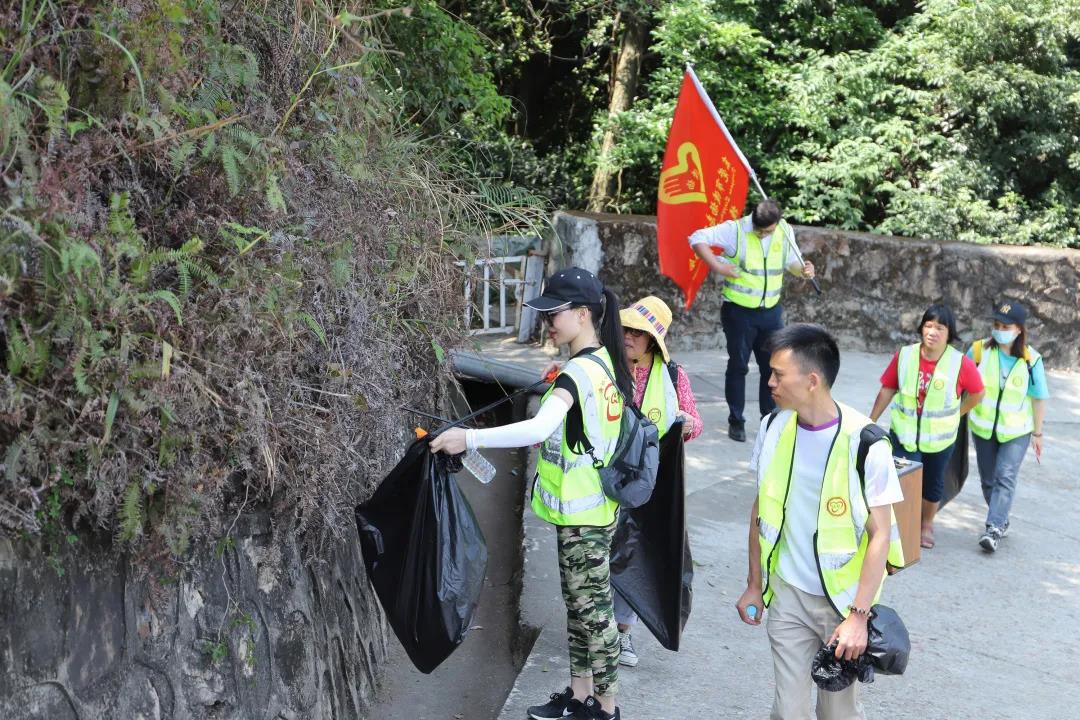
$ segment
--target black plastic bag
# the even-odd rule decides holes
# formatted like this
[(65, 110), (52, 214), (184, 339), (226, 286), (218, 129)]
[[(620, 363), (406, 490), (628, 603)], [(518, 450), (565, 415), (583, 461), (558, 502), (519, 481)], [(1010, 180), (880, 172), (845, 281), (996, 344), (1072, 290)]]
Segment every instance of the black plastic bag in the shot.
[(900, 675), (904, 673), (909, 659), (911, 647), (909, 635), (906, 627), (896, 612), (890, 607), (878, 604), (872, 607), (872, 614), (868, 624), (868, 643), (864, 656), (869, 658), (874, 668), (883, 675)]
[(867, 683), (874, 682), (874, 669), (869, 658), (865, 653), (854, 660), (838, 659), (835, 654), (836, 644), (829, 644), (821, 647), (811, 663), (811, 677), (821, 690), (836, 692), (844, 690), (857, 680)]
[(969, 445), (967, 415), (963, 415), (961, 419), (953, 452), (946, 467), (944, 475), (944, 487), (940, 507), (943, 507), (961, 492), (969, 472), (969, 466), (968, 449)]
[(485, 539), (473, 512), (452, 474), (461, 469), (460, 458), (430, 453), (427, 438), (415, 441), (368, 501), (357, 508), (356, 513), (365, 565), (392, 629), (417, 669), (427, 674), (434, 670), (461, 644), (470, 626), (485, 577), (488, 556)]
[(685, 508), (684, 448), (681, 422), (674, 424), (661, 440), (656, 486), (648, 502), (635, 509), (620, 508), (619, 521), (612, 543), (611, 566), (611, 582), (614, 590), (623, 597), (664, 648), (674, 651), (679, 649), (681, 633), (691, 611), (693, 568), (686, 527)]

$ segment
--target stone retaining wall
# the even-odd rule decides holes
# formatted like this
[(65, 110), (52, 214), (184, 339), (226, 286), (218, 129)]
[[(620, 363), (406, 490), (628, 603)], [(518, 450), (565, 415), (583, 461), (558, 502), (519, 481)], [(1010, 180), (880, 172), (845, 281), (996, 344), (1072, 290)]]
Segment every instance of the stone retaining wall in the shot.
[[(921, 240), (798, 226), (795, 235), (806, 258), (815, 264), (824, 294), (818, 297), (808, 282), (788, 276), (783, 302), (786, 322), (805, 321), (821, 323), (835, 333), (848, 349), (885, 352), (916, 339), (916, 323), (931, 302), (946, 302), (955, 310), (964, 343), (989, 334), (989, 312), (996, 299), (1006, 295), (1021, 298), (1030, 309), (1029, 336), (1050, 367), (1080, 367), (1080, 251), (1034, 247), (992, 246)], [(576, 264), (596, 272), (627, 303), (644, 295), (656, 294), (667, 302), (675, 314), (669, 345), (675, 349), (707, 349), (724, 345), (719, 323), (720, 283), (716, 275), (708, 278), (689, 313), (684, 310), (682, 292), (658, 270), (655, 217), (558, 212), (553, 219), (557, 237), (551, 251), (550, 268)]]
[(108, 539), (83, 536), (51, 557), (37, 542), (0, 539), (0, 715), (6, 720), (281, 720), (348, 719), (365, 717), (376, 690), (377, 668), (387, 654), (386, 628), (356, 542), (337, 544), (311, 565), (304, 562), (296, 535), (289, 526), (277, 526), (266, 511), (241, 514), (231, 534), (237, 541), (196, 550), (168, 575), (149, 574), (110, 547)]

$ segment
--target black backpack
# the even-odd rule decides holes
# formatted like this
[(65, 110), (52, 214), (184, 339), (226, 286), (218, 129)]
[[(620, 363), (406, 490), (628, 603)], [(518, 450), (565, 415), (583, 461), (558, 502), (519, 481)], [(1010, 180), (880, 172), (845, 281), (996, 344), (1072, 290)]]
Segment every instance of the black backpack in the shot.
[[(642, 415), (641, 411), (623, 398), (623, 408), (619, 437), (615, 451), (607, 465), (595, 456), (593, 447), (586, 436), (583, 447), (593, 461), (593, 467), (598, 470), (603, 491), (611, 499), (628, 508), (636, 508), (648, 502), (655, 487), (659, 460), (659, 439), (657, 426)], [(618, 393), (618, 386), (607, 365), (592, 353), (582, 356), (602, 366)]]

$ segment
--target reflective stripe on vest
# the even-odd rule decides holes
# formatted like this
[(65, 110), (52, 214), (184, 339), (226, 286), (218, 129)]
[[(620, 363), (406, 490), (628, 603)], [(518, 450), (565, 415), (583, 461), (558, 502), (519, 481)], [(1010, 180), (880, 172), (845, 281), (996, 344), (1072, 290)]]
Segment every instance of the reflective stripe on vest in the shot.
[[(607, 526), (614, 521), (618, 505), (603, 493), (598, 474), (590, 457), (571, 448), (566, 437), (566, 419), (542, 445), (532, 492), (531, 506), (539, 518), (556, 525)], [(574, 408), (580, 408), (585, 433), (599, 461), (607, 462), (615, 451), (621, 427), (622, 398), (602, 368), (590, 360), (579, 358), (568, 361), (561, 372), (572, 379), (576, 388)], [(612, 363), (606, 349), (602, 348), (593, 353), (611, 369)], [(540, 402), (545, 402), (555, 388), (553, 384)]]
[(780, 220), (772, 234), (767, 257), (763, 255), (761, 240), (754, 231), (748, 233), (743, 230), (743, 219), (736, 222), (737, 240), (736, 244), (735, 263), (741, 272), (737, 277), (725, 279), (723, 294), (726, 299), (744, 307), (753, 308), (770, 308), (776, 306), (782, 291), (784, 269), (787, 259), (786, 233), (790, 230), (785, 220)]
[[(814, 549), (822, 584), (829, 601), (839, 614), (846, 617), (848, 609), (855, 599), (869, 538), (866, 528), (870, 513), (856, 467), (860, 432), (871, 421), (848, 406), (838, 404), (840, 422), (824, 469)], [(768, 605), (774, 595), (769, 580), (778, 567), (797, 431), (797, 415), (789, 410), (779, 413), (767, 431), (758, 464), (758, 530), (761, 549), (762, 586), (764, 602)], [(890, 507), (890, 524), (888, 564), (898, 568), (905, 566), (895, 515)], [(885, 573), (883, 567), (882, 578), (875, 593), (875, 604), (880, 595)]]
[(897, 367), (899, 388), (892, 402), (890, 426), (906, 451), (939, 452), (954, 444), (959, 425), (961, 401), (956, 389), (964, 354), (949, 345), (939, 359), (926, 390), (921, 413), (918, 408), (920, 344), (904, 346), (899, 352)]
[(679, 408), (677, 390), (671, 380), (669, 367), (664, 364), (662, 357), (659, 353), (654, 353), (652, 365), (643, 396), (640, 410), (644, 416), (656, 425), (659, 433), (659, 437), (663, 437), (676, 420)]
[[(1006, 442), (1031, 432), (1034, 428), (1032, 403), (1028, 394), (1030, 382), (1030, 368), (1041, 356), (1029, 347), (1027, 357), (1017, 359), (1005, 380), (1005, 388), (1001, 387), (1001, 370), (1000, 349), (995, 347), (987, 351), (980, 348), (981, 357), (978, 365), (985, 387), (985, 395), (978, 405), (970, 412), (969, 423), (973, 434), (984, 439), (996, 438), (1000, 442)], [(986, 341), (975, 341), (982, 346)]]

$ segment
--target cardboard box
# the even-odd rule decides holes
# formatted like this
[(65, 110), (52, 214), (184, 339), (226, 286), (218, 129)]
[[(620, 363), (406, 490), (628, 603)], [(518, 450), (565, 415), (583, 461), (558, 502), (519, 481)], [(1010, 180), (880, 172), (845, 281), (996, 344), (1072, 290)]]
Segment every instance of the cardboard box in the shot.
[(893, 457), (899, 478), (904, 498), (902, 502), (893, 505), (907, 567), (918, 562), (921, 556), (921, 524), (923, 469), (922, 463)]

